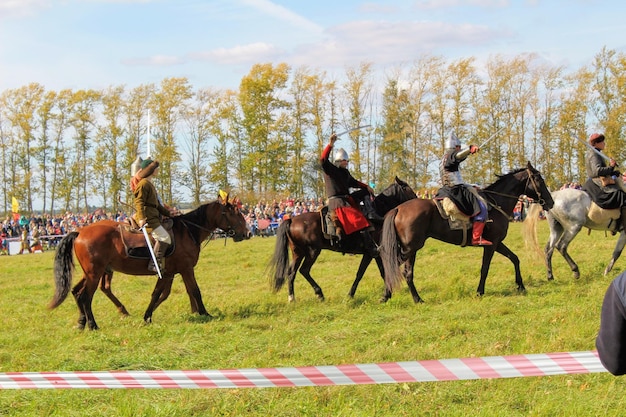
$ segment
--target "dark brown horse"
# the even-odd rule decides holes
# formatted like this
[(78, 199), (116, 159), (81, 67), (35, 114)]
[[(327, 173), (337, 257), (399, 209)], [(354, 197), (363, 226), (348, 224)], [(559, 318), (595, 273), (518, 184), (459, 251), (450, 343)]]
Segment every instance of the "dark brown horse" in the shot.
[[(452, 244), (461, 245), (463, 241), (463, 230), (451, 230), (447, 220), (440, 215), (434, 200), (416, 199), (402, 204), (388, 214), (384, 222), (381, 243), (381, 257), (383, 261), (386, 285), (389, 291), (395, 288), (400, 284), (403, 275), (407, 283), (414, 301), (418, 303), (423, 301), (419, 295), (413, 283), (416, 252), (424, 246), (426, 240), (431, 237)], [(502, 254), (513, 263), (518, 291), (525, 291), (521, 274), (519, 258), (503, 243), (515, 205), (521, 195), (527, 195), (536, 201), (546, 210), (550, 209), (554, 203), (541, 175), (529, 162), (526, 167), (498, 177), (498, 180), (481, 191), (490, 206), (489, 219), (484, 231), (484, 237), (494, 243), (492, 246), (484, 246), (480, 280), (477, 290), (478, 295), (483, 295), (491, 261), (495, 252)], [(401, 272), (400, 264), (404, 264), (404, 273)]]
[[(84, 329), (86, 323), (91, 331), (98, 329), (92, 310), (92, 299), (99, 285), (102, 290), (123, 315), (128, 315), (127, 310), (111, 291), (111, 282), (114, 270), (130, 275), (155, 275), (147, 269), (149, 253), (146, 248), (143, 234), (129, 234), (121, 231), (125, 224), (108, 220), (102, 220), (70, 233), (61, 240), (56, 251), (54, 268), (56, 291), (49, 305), (51, 309), (60, 305), (66, 298), (70, 290), (74, 265), (72, 253), (73, 251), (84, 272), (83, 278), (71, 289), (79, 309), (78, 329)], [(203, 304), (200, 290), (195, 277), (194, 269), (199, 257), (200, 245), (219, 228), (236, 241), (250, 238), (251, 234), (236, 202), (230, 203), (228, 197), (203, 205), (188, 213), (173, 218), (173, 242), (171, 254), (166, 254), (164, 279), (158, 279), (154, 288), (149, 305), (144, 315), (145, 322), (150, 323), (155, 309), (168, 298), (175, 273), (181, 274), (190, 300), (192, 312), (211, 317)], [(129, 255), (127, 247), (141, 246), (143, 242), (143, 246), (136, 255)]]
[[(287, 279), (288, 283), (289, 302), (295, 301), (294, 288), (294, 281), (298, 270), (306, 279), (312, 287), (318, 298), (323, 301), (324, 297), (322, 290), (310, 274), (311, 269), (323, 249), (339, 252), (363, 255), (355, 280), (349, 293), (349, 297), (354, 297), (358, 285), (373, 258), (365, 252), (359, 233), (354, 233), (343, 239), (339, 247), (323, 236), (320, 212), (308, 212), (282, 222), (277, 232), (275, 251), (270, 264), (273, 291), (277, 292), (281, 289)], [(395, 182), (374, 198), (374, 203), (377, 213), (382, 216), (397, 205), (410, 199), (416, 198), (416, 194), (407, 183), (395, 177)], [(382, 278), (384, 276), (380, 256), (376, 260)], [(375, 239), (379, 237), (381, 226), (376, 226)], [(289, 264), (289, 248), (290, 247), (293, 260)]]

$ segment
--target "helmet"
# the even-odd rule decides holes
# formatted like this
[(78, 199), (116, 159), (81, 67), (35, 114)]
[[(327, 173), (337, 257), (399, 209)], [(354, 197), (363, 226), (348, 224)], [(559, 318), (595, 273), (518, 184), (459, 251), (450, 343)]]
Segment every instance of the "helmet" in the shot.
[(445, 144), (445, 148), (448, 149), (452, 149), (456, 147), (457, 146), (461, 146), (461, 142), (460, 141), (457, 137), (454, 132), (451, 132), (448, 139), (446, 140)]
[(131, 165), (131, 177), (135, 176), (136, 173), (141, 169), (141, 165), (143, 161), (141, 157), (139, 155)]
[(349, 158), (348, 153), (342, 148), (340, 148), (335, 151), (334, 160), (334, 161), (336, 164), (344, 160), (349, 160)]

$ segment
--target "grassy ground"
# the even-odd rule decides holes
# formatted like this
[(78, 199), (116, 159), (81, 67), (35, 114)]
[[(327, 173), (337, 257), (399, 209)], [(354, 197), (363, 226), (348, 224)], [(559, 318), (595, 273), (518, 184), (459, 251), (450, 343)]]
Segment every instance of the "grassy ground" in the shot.
[[(516, 294), (511, 262), (496, 254), (482, 299), (475, 296), (482, 252), (479, 248), (459, 248), (432, 240), (418, 253), (416, 285), (426, 304), (414, 305), (405, 287), (386, 304), (377, 303), (384, 287), (375, 267), (370, 267), (353, 301), (346, 296), (361, 258), (324, 251), (312, 272), (327, 297), (321, 304), (301, 275), (296, 279), (296, 303), (288, 304), (286, 289), (272, 294), (264, 269), (273, 251), (274, 238), (257, 238), (240, 243), (213, 241), (204, 248), (196, 271), (207, 309), (217, 318), (209, 321), (191, 314), (183, 284), (177, 277), (170, 298), (155, 311), (153, 325), (145, 326), (142, 319), (155, 280), (151, 278), (116, 275), (112, 288), (132, 314), (122, 319), (101, 292), (96, 293), (93, 310), (101, 330), (80, 332), (73, 328), (79, 314), (71, 296), (56, 311), (45, 310), (53, 291), (52, 252), (0, 258), (0, 372), (41, 371), (250, 368), (365, 363), (588, 350), (593, 350), (602, 298), (610, 280), (626, 267), (626, 258), (619, 261), (610, 277), (601, 275), (617, 238), (598, 232), (578, 235), (570, 250), (580, 266), (581, 278), (575, 281), (559, 254), (554, 255), (555, 281), (547, 283), (542, 259), (523, 244), (519, 224), (513, 224), (506, 242), (520, 256), (527, 294)], [(206, 416), (210, 415), (335, 416), (547, 416), (623, 415), (625, 380), (602, 374), (467, 381), (360, 386), (211, 390), (0, 390), (0, 415), (103, 416)], [(547, 225), (543, 221), (539, 229), (542, 245), (547, 239)]]

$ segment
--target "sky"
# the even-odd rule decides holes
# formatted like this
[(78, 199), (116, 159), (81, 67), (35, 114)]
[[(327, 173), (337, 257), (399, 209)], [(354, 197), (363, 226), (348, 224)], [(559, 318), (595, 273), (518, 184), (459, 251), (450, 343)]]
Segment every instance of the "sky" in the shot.
[(122, 85), (132, 88), (172, 77), (185, 77), (194, 88), (238, 89), (241, 80), (255, 64), (285, 62), (295, 68), (304, 66), (340, 77), (346, 69), (366, 62), (373, 63), (378, 72), (409, 64), (427, 53), (451, 60), (474, 57), (480, 64), (497, 55), (506, 57), (532, 52), (550, 64), (572, 71), (592, 63), (595, 55), (604, 48), (626, 53), (626, 38), (623, 27), (626, 14), (626, 2), (610, 0), (390, 0), (383, 1), (329, 0), (0, 0), (0, 92), (37, 82), (49, 90), (103, 88)]

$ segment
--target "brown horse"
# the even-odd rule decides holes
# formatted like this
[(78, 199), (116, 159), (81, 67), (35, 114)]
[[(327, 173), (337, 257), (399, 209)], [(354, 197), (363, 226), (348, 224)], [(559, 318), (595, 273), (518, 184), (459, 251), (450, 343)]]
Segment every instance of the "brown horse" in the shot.
[[(92, 300), (98, 286), (117, 307), (121, 314), (128, 315), (127, 310), (111, 291), (111, 282), (114, 270), (130, 275), (155, 275), (147, 269), (149, 256), (143, 234), (129, 234), (121, 231), (125, 224), (109, 220), (102, 220), (70, 233), (61, 240), (56, 251), (54, 268), (56, 291), (49, 305), (50, 310), (57, 307), (65, 300), (70, 290), (74, 265), (72, 253), (73, 250), (84, 272), (83, 278), (71, 289), (79, 309), (78, 328), (82, 330), (87, 323), (90, 330), (98, 329), (92, 310)], [(220, 229), (236, 241), (250, 238), (251, 234), (236, 201), (230, 203), (227, 197), (203, 205), (188, 213), (173, 218), (173, 243), (171, 253), (166, 254), (164, 279), (158, 279), (154, 288), (149, 305), (144, 315), (144, 322), (150, 323), (155, 309), (168, 298), (175, 273), (181, 274), (190, 300), (192, 313), (196, 313), (210, 317), (203, 303), (200, 290), (195, 277), (194, 269), (199, 257), (201, 243), (213, 235), (214, 230)], [(129, 255), (127, 248), (141, 246), (137, 254)]]
[[(355, 280), (349, 293), (350, 298), (354, 297), (358, 285), (373, 258), (365, 252), (359, 233), (355, 233), (344, 238), (339, 246), (323, 236), (320, 212), (309, 212), (294, 217), (283, 222), (278, 229), (276, 238), (275, 251), (270, 264), (272, 283), (272, 287), (275, 292), (279, 291), (287, 279), (290, 303), (295, 301), (294, 288), (295, 277), (298, 270), (307, 280), (320, 300), (325, 300), (322, 290), (310, 274), (311, 269), (323, 249), (339, 252), (363, 255)], [(382, 216), (397, 205), (410, 199), (416, 198), (416, 194), (407, 183), (395, 177), (395, 182), (374, 198), (374, 205), (377, 213)], [(384, 276), (380, 257), (376, 257), (376, 262), (382, 277)], [(381, 225), (373, 225), (376, 227), (375, 240), (379, 238)], [(289, 264), (289, 248), (290, 247), (293, 260)]]
[[(381, 243), (381, 253), (385, 274), (385, 283), (389, 291), (398, 286), (403, 275), (415, 303), (423, 302), (413, 283), (416, 252), (424, 246), (426, 240), (430, 237), (452, 244), (461, 245), (464, 239), (462, 230), (451, 230), (447, 220), (441, 216), (434, 200), (416, 199), (402, 204), (388, 214), (384, 220)], [(488, 212), (491, 221), (487, 223), (484, 233), (485, 238), (494, 243), (490, 246), (483, 246), (483, 254), (480, 281), (477, 290), (478, 295), (484, 295), (485, 285), (491, 261), (495, 252), (502, 254), (513, 263), (518, 291), (525, 291), (521, 274), (519, 258), (502, 242), (506, 236), (513, 211), (520, 196), (527, 195), (536, 201), (546, 210), (551, 209), (554, 203), (541, 175), (529, 162), (526, 167), (498, 177), (497, 181), (483, 189), (481, 193), (492, 209)], [(400, 264), (404, 264), (404, 273), (401, 272)]]

